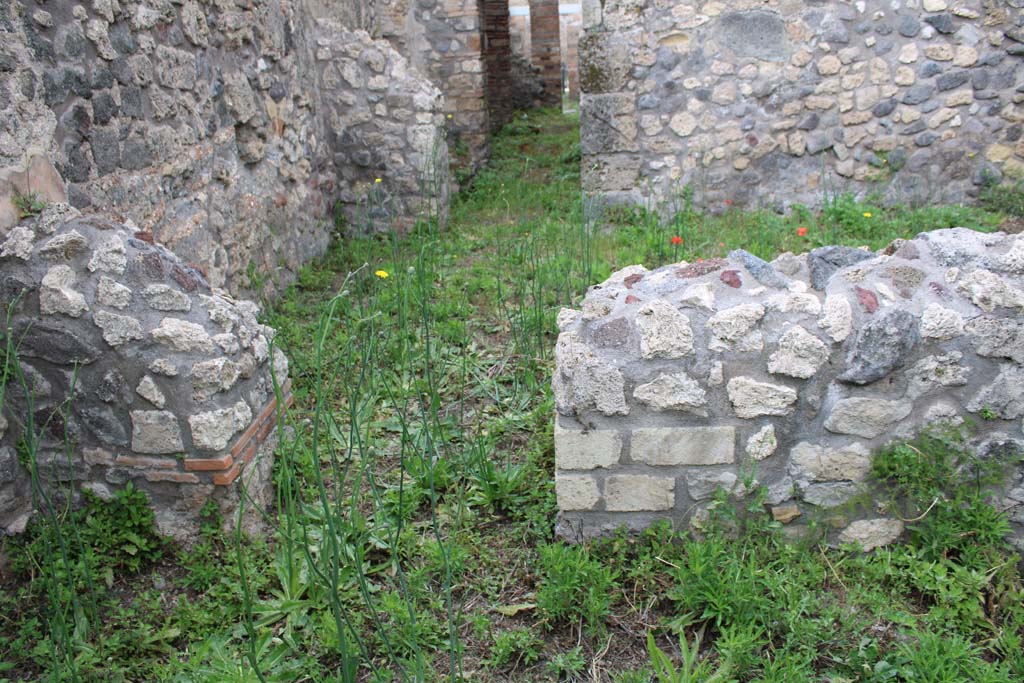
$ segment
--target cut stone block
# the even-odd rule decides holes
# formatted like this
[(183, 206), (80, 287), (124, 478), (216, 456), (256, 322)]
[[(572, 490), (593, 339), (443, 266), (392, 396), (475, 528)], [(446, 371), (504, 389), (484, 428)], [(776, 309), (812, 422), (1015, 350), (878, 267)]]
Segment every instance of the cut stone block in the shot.
[(574, 511), (591, 510), (595, 508), (600, 500), (600, 494), (597, 482), (593, 477), (582, 475), (571, 475), (557, 474), (555, 481), (556, 494), (559, 508), (565, 511)]
[(679, 428), (642, 428), (633, 430), (631, 445), (631, 457), (633, 461), (656, 466), (716, 465), (733, 463), (735, 459), (735, 427), (681, 427)]
[(673, 509), (674, 505), (675, 478), (644, 475), (616, 475), (608, 477), (605, 483), (606, 510), (614, 512), (645, 511), (657, 511)]
[(560, 470), (588, 470), (598, 468), (609, 468), (619, 463), (623, 442), (622, 434), (615, 430), (597, 430), (567, 429), (559, 425), (556, 417), (555, 434), (555, 446), (556, 468)]

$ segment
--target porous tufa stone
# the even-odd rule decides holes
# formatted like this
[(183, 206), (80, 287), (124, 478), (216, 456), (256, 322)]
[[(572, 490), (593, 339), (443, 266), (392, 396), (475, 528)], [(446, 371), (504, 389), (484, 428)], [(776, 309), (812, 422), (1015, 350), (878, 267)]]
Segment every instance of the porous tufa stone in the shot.
[(686, 476), (687, 490), (691, 498), (696, 501), (711, 499), (719, 489), (736, 498), (744, 498), (748, 492), (747, 486), (732, 472), (722, 472), (716, 473), (698, 470), (688, 472)]
[(760, 331), (754, 328), (765, 315), (765, 307), (759, 304), (742, 304), (717, 313), (709, 319), (707, 324), (713, 336), (709, 342), (709, 348), (714, 351), (720, 351), (734, 349), (741, 352), (748, 352), (759, 351), (763, 348), (763, 338)]
[(957, 311), (946, 308), (937, 303), (931, 303), (923, 310), (920, 326), (920, 332), (923, 337), (940, 340), (948, 340), (960, 336), (964, 330), (964, 319)]
[(117, 347), (131, 341), (145, 339), (140, 321), (130, 316), (119, 315), (101, 309), (94, 314), (93, 319), (95, 325), (101, 328), (104, 340), (112, 347)]
[(39, 254), (45, 258), (56, 260), (69, 260), (82, 253), (88, 250), (88, 241), (76, 230), (70, 230), (69, 232), (63, 233), (52, 238), (39, 250)]
[(975, 304), (984, 311), (989, 312), (1002, 307), (1018, 309), (1024, 308), (1024, 292), (1009, 285), (1003, 278), (988, 270), (978, 269), (966, 275), (958, 281), (957, 288)]
[(40, 312), (44, 315), (65, 315), (76, 319), (89, 309), (83, 294), (73, 288), (77, 281), (77, 276), (71, 268), (65, 265), (58, 265), (50, 268), (42, 280), (39, 294)]
[(154, 284), (148, 286), (141, 292), (149, 307), (159, 311), (171, 311), (188, 312), (191, 308), (191, 299), (185, 293), (162, 284)]
[(673, 359), (680, 358), (694, 353), (694, 339), (689, 318), (667, 302), (660, 300), (655, 300), (644, 305), (637, 313), (636, 323), (641, 335), (641, 354), (644, 359), (662, 358)]
[(903, 521), (892, 519), (878, 518), (880, 519), (859, 520), (853, 522), (842, 531), (838, 539), (840, 543), (859, 545), (863, 551), (868, 552), (876, 548), (892, 544), (897, 541), (904, 531)]
[(762, 416), (783, 416), (791, 413), (798, 397), (795, 390), (787, 386), (757, 381), (749, 377), (737, 377), (730, 380), (727, 384), (728, 395), (737, 416), (746, 419), (751, 419)]
[(102, 271), (120, 275), (124, 273), (127, 266), (127, 254), (125, 246), (121, 238), (117, 236), (113, 236), (102, 243), (96, 248), (88, 265), (89, 272)]
[(852, 308), (848, 299), (841, 295), (828, 295), (825, 300), (822, 315), (818, 322), (819, 327), (828, 333), (834, 342), (841, 343), (849, 337), (853, 330), (853, 315)]
[(806, 379), (814, 376), (823, 365), (827, 362), (829, 355), (828, 347), (818, 338), (799, 325), (794, 325), (785, 332), (779, 341), (777, 349), (770, 358), (768, 366), (769, 373), (787, 375), (792, 377)]
[(171, 454), (181, 452), (184, 448), (177, 416), (168, 411), (134, 410), (130, 412), (132, 424), (131, 448), (134, 452), (145, 454)]
[(802, 442), (793, 448), (790, 455), (793, 476), (797, 479), (815, 482), (844, 481), (858, 482), (864, 480), (870, 472), (871, 466), (870, 454), (867, 448), (857, 443), (838, 448), (833, 448)]
[(699, 383), (684, 372), (672, 374), (662, 374), (652, 382), (638, 386), (634, 391), (634, 398), (656, 410), (675, 410), (688, 412), (701, 416), (707, 416), (707, 402), (706, 393)]
[(2, 245), (0, 245), (0, 258), (5, 258), (12, 257), (27, 261), (31, 258), (32, 254), (35, 237), (34, 233), (30, 228), (23, 226), (15, 226), (8, 234)]
[(127, 308), (131, 304), (133, 293), (130, 288), (121, 284), (106, 276), (101, 276), (97, 291), (96, 298), (98, 303), (107, 307), (121, 309)]
[(166, 404), (166, 398), (152, 377), (145, 375), (136, 388), (136, 392), (159, 409), (163, 409)]
[(778, 446), (778, 442), (773, 424), (767, 424), (749, 438), (746, 445), (746, 452), (753, 460), (758, 461), (764, 460), (774, 454)]
[(200, 325), (176, 318), (163, 318), (157, 328), (153, 329), (150, 334), (157, 343), (167, 346), (177, 351), (211, 353), (214, 349), (212, 341), (207, 331)]
[(854, 435), (870, 439), (882, 435), (889, 427), (910, 415), (914, 404), (909, 400), (889, 400), (869, 398), (848, 398), (838, 401), (824, 422), (825, 428), (833, 433)]
[(556, 345), (556, 364), (558, 368), (553, 383), (557, 409), (563, 414), (570, 415), (593, 408), (607, 415), (628, 414), (629, 408), (625, 399), (625, 381), (621, 371), (598, 357), (582, 340), (577, 333), (569, 331), (561, 334)]
[(999, 373), (992, 382), (980, 390), (977, 394), (967, 405), (967, 410), (976, 413), (988, 411), (1005, 420), (1017, 419), (1024, 415), (1024, 369), (1014, 364), (1002, 364)]
[(193, 391), (193, 398), (198, 401), (203, 401), (220, 392), (226, 391), (232, 388), (240, 377), (240, 367), (234, 362), (225, 358), (218, 358), (213, 360), (203, 361), (193, 365), (190, 375), (192, 379)]
[(220, 451), (227, 447), (232, 437), (247, 426), (252, 417), (252, 411), (244, 401), (239, 401), (229, 408), (209, 411), (189, 416), (188, 421), (191, 430), (193, 445), (200, 450), (211, 451)]

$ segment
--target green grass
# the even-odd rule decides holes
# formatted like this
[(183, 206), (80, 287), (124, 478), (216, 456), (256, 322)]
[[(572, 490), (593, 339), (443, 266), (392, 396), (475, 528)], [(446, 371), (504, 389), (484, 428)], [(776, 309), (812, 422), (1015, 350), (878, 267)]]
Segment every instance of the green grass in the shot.
[[(0, 580), (0, 680), (117, 681), (602, 681), (1016, 681), (1024, 677), (1024, 610), (1017, 561), (1002, 540), (1006, 529), (985, 501), (984, 477), (961, 482), (963, 456), (948, 442), (920, 443), (884, 454), (875, 468), (905, 518), (920, 516), (940, 488), (949, 498), (912, 527), (909, 544), (870, 554), (789, 541), (757, 504), (734, 513), (724, 504), (699, 537), (658, 525), (638, 536), (620, 534), (587, 546), (568, 546), (554, 539), (552, 400), (549, 387), (557, 310), (578, 304), (586, 288), (623, 266), (712, 258), (741, 247), (767, 258), (832, 242), (878, 248), (921, 231), (957, 225), (992, 230), (1004, 217), (998, 211), (960, 207), (901, 208), (831, 196), (822, 212), (796, 207), (786, 215), (693, 205), (682, 192), (675, 221), (664, 225), (655, 211), (612, 209), (587, 222), (579, 186), (577, 121), (548, 110), (519, 116), (494, 140), (494, 160), (455, 201), (446, 230), (424, 224), (410, 234), (350, 238), (301, 271), (297, 281), (265, 314), (290, 359), (297, 404), (285, 419), (295, 434), (282, 440), (275, 469), (279, 501), (268, 538), (244, 540), (220, 533), (213, 517), (193, 549), (150, 546), (144, 533), (146, 556), (109, 572), (95, 553), (80, 553), (93, 575), (94, 619), (78, 619), (73, 609), (60, 639), (50, 626), (54, 605), (39, 558), (65, 517), (40, 521), (25, 538), (0, 540), (10, 561)], [(964, 524), (985, 532), (965, 543)], [(93, 511), (102, 533), (110, 516)]]

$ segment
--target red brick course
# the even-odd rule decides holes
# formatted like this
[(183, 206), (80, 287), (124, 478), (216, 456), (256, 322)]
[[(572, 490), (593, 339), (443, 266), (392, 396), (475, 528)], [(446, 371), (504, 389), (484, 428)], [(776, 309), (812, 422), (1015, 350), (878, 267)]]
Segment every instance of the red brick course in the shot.
[[(214, 485), (225, 486), (232, 484), (237, 478), (243, 466), (252, 460), (259, 448), (277, 425), (278, 411), (278, 403), (275, 396), (264, 407), (237, 439), (228, 452), (216, 458), (192, 458), (184, 460), (184, 467), (187, 472), (212, 472), (211, 480)], [(294, 402), (290, 379), (282, 389), (282, 395), (285, 406), (291, 406)], [(184, 481), (180, 483), (198, 483), (198, 478), (189, 473), (187, 476), (196, 478), (196, 482)]]

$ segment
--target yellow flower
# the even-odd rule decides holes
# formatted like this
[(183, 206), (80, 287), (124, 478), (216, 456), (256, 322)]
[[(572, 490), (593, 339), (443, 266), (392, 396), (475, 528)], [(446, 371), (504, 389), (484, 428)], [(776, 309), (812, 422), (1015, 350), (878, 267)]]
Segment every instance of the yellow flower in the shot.
[(453, 115), (451, 114), (447, 114), (447, 118), (450, 119), (454, 118), (453, 117)]
[(375, 178), (375, 184), (379, 184), (383, 181), (382, 180), (381, 178)]
[(383, 270), (376, 270), (374, 274), (379, 278), (381, 279), (385, 279), (389, 277), (389, 273), (387, 271)]
[(863, 215), (866, 218), (870, 218), (872, 217), (872, 213), (870, 212), (864, 212)]

